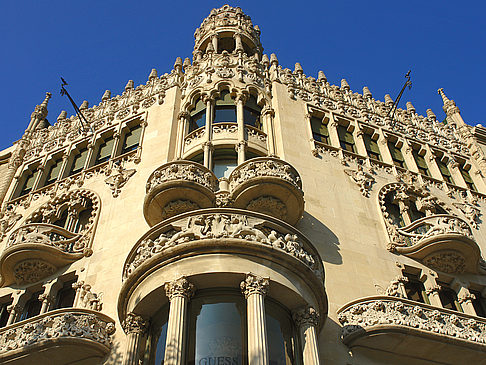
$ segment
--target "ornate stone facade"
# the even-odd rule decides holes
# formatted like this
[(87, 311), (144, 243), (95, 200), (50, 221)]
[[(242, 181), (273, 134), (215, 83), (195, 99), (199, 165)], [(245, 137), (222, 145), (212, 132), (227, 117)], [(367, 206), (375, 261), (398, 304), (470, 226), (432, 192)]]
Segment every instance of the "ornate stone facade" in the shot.
[(346, 79), (333, 86), (322, 71), (308, 77), (298, 62), (293, 70), (280, 66), (276, 54), (264, 54), (259, 29), (241, 9), (226, 5), (212, 11), (195, 32), (193, 59), (177, 57), (172, 69), (160, 76), (153, 68), (145, 84), (137, 86), (130, 79), (120, 96), (105, 92), (96, 106), (80, 105), (89, 127), (83, 129), (78, 118), (62, 111), (52, 126), (47, 121), (49, 94), (35, 107), (24, 135), (0, 156), (0, 362), (20, 363), (24, 357), (33, 363), (62, 365), (67, 361), (110, 365), (257, 364), (314, 365), (321, 364), (399, 365), (439, 363), (456, 364), (464, 360), (484, 364), (486, 299), (485, 226), (482, 222), (486, 205), (486, 128), (465, 123), (455, 102), (438, 90), (444, 105), (445, 123), (429, 109), (422, 117), (409, 101), (390, 118), (391, 96), (377, 101), (366, 86), (361, 93), (353, 92)]

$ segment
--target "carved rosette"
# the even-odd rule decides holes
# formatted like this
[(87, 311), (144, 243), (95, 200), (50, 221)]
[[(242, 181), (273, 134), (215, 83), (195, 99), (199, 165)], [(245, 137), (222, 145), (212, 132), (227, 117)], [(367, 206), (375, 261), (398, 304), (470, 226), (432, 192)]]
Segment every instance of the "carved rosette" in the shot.
[(240, 283), (240, 287), (246, 299), (250, 296), (255, 294), (265, 296), (267, 292), (269, 284), (269, 279), (250, 273), (246, 276), (245, 280)]
[(319, 323), (319, 314), (314, 308), (309, 306), (293, 312), (292, 315), (294, 321), (298, 328), (299, 327), (303, 327), (308, 325), (310, 326), (317, 327)]
[(140, 316), (134, 313), (128, 313), (125, 319), (122, 324), (122, 328), (126, 334), (130, 334), (133, 333), (141, 335), (145, 333), (146, 332), (148, 327), (148, 323)]
[(195, 286), (191, 283), (184, 277), (181, 278), (165, 284), (164, 287), (166, 294), (170, 302), (176, 297), (181, 297), (189, 299), (194, 295), (195, 290)]

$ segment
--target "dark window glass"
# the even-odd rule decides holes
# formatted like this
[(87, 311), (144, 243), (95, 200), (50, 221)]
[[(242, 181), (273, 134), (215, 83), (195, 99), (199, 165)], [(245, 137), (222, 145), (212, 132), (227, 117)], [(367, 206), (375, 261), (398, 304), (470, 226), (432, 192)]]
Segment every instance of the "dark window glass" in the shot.
[(79, 211), (78, 217), (74, 230), (77, 233), (82, 231), (86, 226), (89, 222), (89, 220), (91, 217), (93, 210), (94, 209), (90, 206), (92, 205), (90, 202), (89, 206), (84, 209), (80, 212)]
[(439, 296), (443, 307), (449, 309), (458, 311), (462, 312), (462, 309), (458, 301), (457, 295), (455, 291), (448, 286), (448, 284), (442, 283), (437, 283), (439, 284), (441, 288), (439, 292)]
[(56, 309), (72, 307), (73, 306), (76, 292), (72, 285), (74, 284), (76, 280), (72, 280), (64, 283), (62, 288), (57, 292), (55, 305), (54, 308)]
[(122, 154), (127, 153), (129, 152), (137, 149), (140, 143), (142, 128), (140, 125), (137, 126), (129, 130), (125, 135), (122, 147)]
[(465, 182), (467, 186), (470, 190), (477, 191), (476, 187), (474, 183), (468, 170), (466, 170), (462, 167), (460, 167), (460, 171)]
[(329, 133), (327, 123), (324, 123), (323, 119), (318, 117), (312, 116), (310, 121), (314, 140), (327, 144), (329, 144)]
[(249, 125), (262, 130), (262, 125), (260, 116), (261, 112), (261, 108), (258, 104), (255, 96), (251, 95), (244, 105), (244, 121), (246, 125)]
[(10, 314), (7, 308), (12, 304), (12, 300), (0, 304), (0, 328), (6, 326), (9, 318)]
[(206, 107), (205, 103), (203, 103), (201, 99), (198, 99), (195, 105), (195, 107), (191, 112), (190, 116), (191, 115), (189, 123), (189, 133), (199, 128), (204, 126), (206, 122)]
[(341, 148), (344, 150), (351, 152), (356, 153), (356, 149), (355, 145), (354, 138), (351, 132), (347, 131), (347, 128), (343, 126), (339, 125), (337, 128)]
[(213, 123), (230, 122), (237, 123), (236, 114), (236, 108), (233, 100), (227, 90), (222, 90), (220, 97), (216, 100), (214, 114)]
[(65, 228), (66, 226), (68, 214), (68, 212), (67, 208), (62, 211), (61, 215), (58, 220), (54, 221), (53, 224), (57, 226)]
[(473, 305), (477, 316), (484, 317), (482, 318), (486, 317), (486, 298), (482, 296), (480, 291), (473, 290), (469, 289), (470, 293), (474, 295), (475, 297), (472, 302)]
[(36, 170), (33, 172), (29, 170), (27, 173), (21, 190), (19, 196), (22, 196), (27, 194), (32, 191), (36, 179), (39, 173), (39, 170)]
[(387, 212), (393, 223), (394, 224), (402, 228), (405, 224), (402, 215), (401, 216), (399, 205), (393, 202), (393, 193), (389, 193), (385, 198), (385, 205)]
[(429, 303), (428, 298), (426, 294), (424, 285), (416, 276), (405, 274), (408, 280), (405, 284), (406, 295), (408, 299), (423, 303)]
[(213, 172), (218, 179), (224, 177), (228, 178), (231, 173), (237, 166), (237, 155), (234, 149), (216, 149), (213, 155)]
[(232, 53), (235, 49), (236, 45), (235, 40), (233, 37), (224, 37), (218, 39), (218, 48), (217, 53), (222, 53), (223, 50), (225, 50), (230, 53)]
[(367, 153), (370, 158), (380, 161), (382, 160), (379, 147), (377, 142), (371, 138), (373, 137), (372, 136), (368, 134), (364, 134), (363, 137), (364, 142)]
[(430, 172), (429, 171), (428, 166), (424, 157), (417, 152), (419, 151), (413, 150), (412, 149), (412, 154), (416, 163), (417, 167), (419, 171), (422, 175), (430, 176)]
[(88, 155), (88, 149), (84, 148), (77, 154), (75, 156), (72, 163), (69, 175), (72, 175), (78, 173), (82, 171), (85, 165), (86, 160)]
[(409, 210), (411, 221), (414, 221), (422, 218), (425, 217), (425, 213), (421, 211), (418, 210), (416, 205), (414, 201), (409, 201)]
[(161, 327), (158, 334), (156, 346), (155, 360), (155, 364), (159, 365), (163, 365), (164, 364), (164, 360), (166, 345), (167, 332), (168, 322), (166, 321)]
[(23, 311), (19, 317), (18, 316), (18, 321), (20, 321), (39, 315), (42, 306), (42, 302), (39, 300), (39, 296), (44, 293), (42, 292), (44, 291), (40, 291), (33, 293), (30, 299), (25, 303)]
[(58, 179), (62, 164), (62, 160), (56, 160), (50, 167), (46, 176), (46, 179), (44, 185), (48, 185), (53, 183)]
[(407, 168), (401, 149), (395, 146), (395, 144), (391, 142), (388, 142), (387, 144), (393, 161), (394, 165), (399, 167), (406, 168)]
[(188, 348), (189, 349), (187, 363), (191, 365), (210, 364), (236, 364), (240, 365), (246, 362), (246, 307), (244, 299), (241, 295), (217, 295), (191, 299), (190, 308), (189, 335)]
[(447, 183), (454, 184), (454, 181), (446, 163), (444, 163), (438, 156), (436, 159), (436, 162), (438, 166), (440, 171), (443, 178)]
[(269, 359), (269, 365), (290, 365), (295, 364), (295, 356), (293, 344), (295, 343), (293, 336), (293, 329), (292, 322), (288, 313), (277, 305), (268, 301), (265, 302), (266, 316), (266, 324)]
[(114, 141), (113, 137), (108, 137), (110, 138), (106, 138), (104, 142), (100, 144), (98, 150), (96, 158), (95, 165), (97, 165), (105, 162), (109, 160), (111, 157), (113, 149)]

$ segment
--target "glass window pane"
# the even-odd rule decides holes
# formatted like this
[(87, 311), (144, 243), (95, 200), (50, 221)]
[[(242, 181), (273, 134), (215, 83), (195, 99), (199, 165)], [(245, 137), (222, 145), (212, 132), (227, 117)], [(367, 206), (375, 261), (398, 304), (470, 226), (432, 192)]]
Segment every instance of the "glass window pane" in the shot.
[(260, 113), (256, 111), (249, 109), (245, 107), (244, 110), (244, 121), (246, 125), (248, 125), (252, 126), (261, 130), (262, 128), (261, 122), (260, 119)]
[(265, 306), (266, 308), (266, 324), (269, 355), (269, 365), (291, 365), (295, 363), (293, 342), (293, 332), (292, 323), (288, 314), (282, 309), (275, 304), (271, 304), (267, 302)]
[(87, 157), (88, 153), (88, 149), (85, 148), (80, 151), (74, 158), (71, 169), (70, 174), (71, 175), (80, 172), (84, 167)]
[(218, 160), (214, 162), (214, 164), (213, 171), (217, 178), (225, 177), (228, 178), (231, 173), (237, 166), (237, 164), (235, 160)]
[(12, 300), (8, 301), (1, 304), (0, 305), (0, 328), (6, 326), (10, 314), (9, 311), (7, 309), (8, 306), (12, 304)]
[(109, 137), (99, 147), (97, 156), (96, 160), (96, 164), (102, 163), (108, 161), (110, 158), (112, 153), (114, 142), (114, 141), (113, 137)]
[(38, 298), (42, 293), (43, 295), (43, 291), (40, 291), (33, 293), (31, 297), (26, 303), (24, 306), (24, 309), (21, 315), (19, 316), (17, 321), (21, 321), (35, 316), (40, 314), (41, 307), (42, 305), (41, 300), (40, 302)]
[(74, 302), (75, 296), (76, 293), (74, 288), (72, 286), (75, 282), (75, 280), (71, 280), (64, 283), (62, 288), (57, 292), (56, 298), (55, 309), (65, 308), (72, 307)]
[(206, 114), (205, 110), (204, 110), (200, 112), (191, 117), (191, 118), (189, 122), (189, 133), (195, 130), (204, 126), (205, 126), (206, 120)]
[(220, 97), (216, 100), (215, 105), (218, 106), (235, 106), (234, 99), (232, 99), (228, 90), (224, 90), (222, 91), (221, 92)]
[(220, 107), (216, 106), (215, 109), (214, 117), (213, 122), (216, 123), (227, 122), (231, 122), (235, 123), (237, 122), (236, 115), (236, 108), (233, 106), (226, 106)]
[(29, 171), (28, 174), (25, 179), (24, 182), (20, 195), (24, 195), (28, 193), (32, 190), (37, 177), (39, 173), (39, 170), (35, 170), (34, 172)]
[(135, 128), (130, 130), (125, 136), (123, 147), (123, 153), (125, 153), (134, 150), (138, 147), (140, 142), (141, 134), (142, 129), (140, 125)]
[(46, 177), (45, 185), (51, 184), (52, 183), (56, 181), (59, 175), (61, 168), (62, 164), (62, 160), (59, 160), (54, 163), (51, 166)]
[(165, 322), (160, 329), (160, 334), (159, 334), (156, 346), (155, 365), (162, 365), (164, 364), (164, 360), (166, 344), (168, 322)]

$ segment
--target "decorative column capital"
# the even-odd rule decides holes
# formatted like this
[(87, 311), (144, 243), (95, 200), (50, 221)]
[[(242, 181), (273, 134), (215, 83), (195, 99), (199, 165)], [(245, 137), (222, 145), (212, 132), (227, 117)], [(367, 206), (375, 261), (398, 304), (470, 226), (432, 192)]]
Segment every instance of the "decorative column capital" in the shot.
[(43, 293), (38, 296), (38, 300), (44, 303), (47, 303), (51, 301), (52, 299), (52, 297), (47, 293)]
[(301, 327), (305, 325), (310, 325), (314, 327), (317, 327), (319, 322), (319, 314), (317, 310), (316, 310), (312, 307), (308, 306), (300, 309), (293, 312), (292, 315), (294, 321), (298, 327)]
[(268, 289), (269, 283), (269, 279), (250, 273), (248, 273), (244, 281), (241, 282), (240, 287), (246, 299), (251, 295), (256, 294), (262, 295), (266, 295)]
[(468, 292), (461, 295), (458, 297), (458, 301), (460, 304), (465, 303), (472, 303), (476, 298), (477, 297), (473, 294), (469, 292)]
[(191, 283), (184, 277), (181, 278), (165, 284), (164, 288), (169, 301), (172, 301), (176, 297), (181, 297), (189, 299), (194, 295), (195, 290), (195, 286)]
[(132, 313), (128, 313), (125, 319), (122, 324), (123, 331), (127, 334), (131, 334), (133, 333), (141, 335), (142, 334), (147, 330), (147, 322), (140, 316), (136, 314), (131, 312)]
[(21, 305), (17, 304), (12, 304), (8, 306), (6, 308), (9, 313), (15, 313), (13, 314), (20, 313), (23, 311), (23, 307)]
[(441, 289), (441, 286), (436, 284), (437, 285), (429, 286), (431, 287), (426, 287), (426, 291), (425, 289), (427, 295), (434, 293), (438, 293)]
[(243, 104), (247, 101), (248, 97), (248, 95), (247, 94), (243, 92), (240, 92), (236, 95), (235, 100), (237, 103), (241, 101)]
[(190, 114), (186, 111), (181, 111), (180, 113), (179, 111), (178, 118), (179, 120), (188, 119), (190, 118)]
[[(272, 108), (268, 106), (264, 106), (263, 110), (261, 112), (262, 115), (264, 116), (268, 115), (272, 117), (275, 116), (275, 110)], [(310, 114), (305, 115), (309, 117), (310, 120)]]

